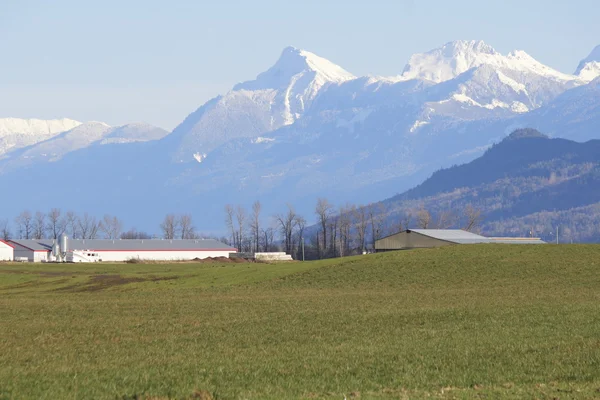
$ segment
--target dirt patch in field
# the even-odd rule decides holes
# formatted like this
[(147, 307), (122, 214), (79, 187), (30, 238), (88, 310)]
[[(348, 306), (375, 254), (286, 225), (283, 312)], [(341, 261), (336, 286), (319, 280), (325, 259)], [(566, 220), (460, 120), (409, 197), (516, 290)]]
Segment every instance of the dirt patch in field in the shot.
[(132, 283), (165, 281), (178, 279), (178, 276), (154, 277), (125, 277), (117, 274), (105, 275), (98, 275), (92, 276), (88, 282), (61, 287), (54, 290), (54, 291), (65, 292), (65, 291), (72, 292), (94, 292), (125, 285)]

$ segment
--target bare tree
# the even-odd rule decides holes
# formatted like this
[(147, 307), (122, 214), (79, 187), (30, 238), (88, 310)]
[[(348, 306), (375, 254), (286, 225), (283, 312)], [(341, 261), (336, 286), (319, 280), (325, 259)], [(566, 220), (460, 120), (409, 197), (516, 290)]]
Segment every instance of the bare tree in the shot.
[(292, 245), (292, 249), (295, 254), (297, 254), (296, 259), (301, 259), (301, 249), (302, 243), (304, 239), (304, 233), (306, 225), (306, 220), (300, 216), (296, 216), (295, 231), (293, 234)]
[(31, 213), (28, 211), (23, 211), (15, 218), (15, 222), (17, 226), (18, 236), (23, 239), (31, 239), (33, 231), (33, 219)]
[(38, 210), (35, 214), (34, 218), (33, 227), (33, 238), (36, 239), (43, 239), (45, 238), (46, 226), (46, 215), (43, 213), (39, 211)]
[(284, 214), (278, 214), (274, 217), (277, 222), (284, 242), (284, 249), (287, 254), (293, 254), (293, 235), (298, 222), (298, 217), (294, 210), (292, 206), (288, 204), (288, 211)]
[(179, 223), (177, 217), (173, 214), (167, 214), (164, 219), (160, 226), (161, 230), (162, 230), (164, 239), (175, 239), (176, 233), (178, 229)]
[(352, 212), (352, 206), (348, 205), (344, 207), (340, 207), (338, 220), (339, 238), (339, 253), (341, 257), (349, 254), (351, 238), (351, 228), (352, 222), (351, 218)]
[(246, 226), (245, 228), (246, 218), (246, 210), (240, 204), (236, 209), (235, 215), (237, 224), (237, 230), (238, 240), (237, 240), (239, 247), (240, 251), (246, 250), (245, 245), (244, 247), (245, 241), (245, 232)]
[(257, 200), (252, 207), (252, 215), (251, 219), (250, 226), (252, 233), (252, 239), (254, 247), (254, 252), (259, 252), (260, 248), (260, 234), (261, 232), (260, 227), (260, 223), (261, 203)]
[(79, 229), (78, 222), (78, 218), (74, 211), (68, 211), (65, 215), (65, 219), (67, 227), (67, 230), (71, 237), (75, 239), (80, 237), (81, 236), (78, 227)]
[(128, 231), (121, 234), (120, 237), (122, 239), (151, 239), (152, 237), (148, 233), (144, 232), (137, 231), (134, 227)]
[(0, 238), (2, 238), (2, 240), (8, 240), (11, 238), (11, 234), (10, 227), (8, 219), (4, 219), (0, 220)]
[(264, 240), (263, 243), (263, 247), (266, 252), (269, 252), (273, 250), (274, 236), (275, 230), (272, 226), (262, 230), (262, 236)]
[(119, 238), (122, 231), (122, 222), (115, 216), (105, 215), (102, 220), (100, 224), (100, 229), (104, 234), (106, 239), (115, 239)]
[(82, 217), (77, 218), (77, 227), (82, 239), (96, 239), (97, 237), (100, 226), (100, 224), (95, 217), (91, 216), (87, 213), (84, 213)]
[(241, 251), (237, 243), (237, 236), (235, 227), (234, 222), (234, 216), (235, 212), (233, 206), (229, 204), (225, 206), (226, 220), (226, 225), (230, 232), (231, 233), (231, 237), (232, 245), (238, 249), (238, 251)]
[(354, 211), (354, 218), (356, 226), (358, 245), (360, 251), (363, 252), (365, 251), (366, 239), (366, 235), (368, 224), (367, 211), (364, 206), (358, 206)]
[(180, 238), (183, 239), (195, 239), (195, 229), (193, 225), (192, 218), (191, 214), (185, 214), (180, 216), (179, 220)]
[(455, 225), (457, 221), (457, 217), (455, 213), (451, 210), (444, 210), (439, 213), (438, 216), (437, 228), (440, 229), (448, 229), (454, 226), (456, 226)]
[(61, 217), (61, 210), (57, 208), (53, 208), (48, 215), (48, 221), (47, 228), (48, 232), (52, 239), (58, 239), (62, 233), (64, 233), (66, 229), (66, 220)]
[(368, 207), (368, 217), (371, 228), (371, 237), (373, 249), (375, 246), (375, 242), (381, 238), (383, 233), (384, 227), (386, 208), (381, 202), (376, 204), (370, 204)]
[(422, 208), (417, 212), (417, 225), (419, 229), (427, 229), (430, 227), (431, 221), (431, 215), (426, 209)]
[(411, 211), (406, 211), (402, 220), (403, 227), (404, 228), (400, 230), (406, 230), (410, 229), (412, 223), (413, 217), (413, 215)]
[(465, 208), (464, 212), (464, 216), (465, 220), (464, 227), (463, 229), (470, 232), (477, 231), (483, 221), (483, 217), (480, 209), (476, 208), (471, 204), (468, 204)]
[(323, 257), (327, 251), (327, 234), (330, 223), (329, 221), (333, 213), (334, 206), (325, 198), (319, 198), (315, 209), (315, 213), (317, 216), (321, 231), (322, 242), (322, 248), (319, 252)]
[(337, 257), (339, 247), (338, 240), (338, 218), (332, 217), (329, 224), (329, 231), (330, 235), (329, 240), (329, 248), (327, 252), (330, 257)]

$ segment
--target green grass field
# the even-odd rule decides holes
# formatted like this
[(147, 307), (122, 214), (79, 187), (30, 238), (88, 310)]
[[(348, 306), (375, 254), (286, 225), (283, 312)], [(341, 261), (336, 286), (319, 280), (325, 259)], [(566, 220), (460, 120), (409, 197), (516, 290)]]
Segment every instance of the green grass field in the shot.
[(600, 398), (600, 246), (532, 246), (476, 245), (391, 253), (308, 263), (269, 264), (61, 265), (0, 264), (0, 399), (212, 399), (295, 399), (500, 398), (531, 399)]

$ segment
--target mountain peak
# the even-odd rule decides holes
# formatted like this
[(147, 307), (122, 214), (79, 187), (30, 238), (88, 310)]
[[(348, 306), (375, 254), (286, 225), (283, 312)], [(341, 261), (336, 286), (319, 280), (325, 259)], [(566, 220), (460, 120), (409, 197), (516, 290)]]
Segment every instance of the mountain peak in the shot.
[(447, 43), (441, 47), (425, 53), (416, 54), (411, 57), (401, 76), (405, 79), (424, 79), (436, 82), (443, 82), (454, 78), (472, 68), (484, 64), (489, 63), (490, 59), (502, 57), (494, 48), (482, 41), (474, 40), (460, 40)]
[(515, 140), (527, 138), (532, 138), (549, 139), (549, 137), (535, 129), (529, 128), (524, 128), (522, 129), (518, 129), (514, 131), (508, 136), (507, 136), (505, 140)]
[(233, 90), (245, 89), (246, 90), (277, 89), (288, 86), (295, 76), (305, 73), (312, 73), (325, 83), (326, 82), (340, 83), (349, 80), (357, 78), (339, 66), (326, 59), (308, 51), (296, 48), (292, 46), (288, 46), (283, 51), (277, 62), (270, 68), (257, 76), (256, 80), (239, 84)]
[(82, 124), (81, 122), (66, 118), (50, 120), (31, 119), (9, 118), (0, 118), (0, 136), (4, 135), (13, 134), (42, 135), (51, 135), (70, 130)]
[(493, 47), (487, 44), (481, 40), (458, 40), (446, 43), (442, 48), (447, 51), (451, 51), (451, 54), (456, 55), (462, 53), (488, 54), (492, 55), (499, 54)]
[[(575, 71), (575, 75), (581, 76), (585, 75), (589, 77), (590, 74), (590, 70), (599, 72), (596, 76), (600, 75), (600, 45), (597, 45), (592, 51), (586, 58), (582, 60)], [(591, 78), (587, 80), (592, 80)]]

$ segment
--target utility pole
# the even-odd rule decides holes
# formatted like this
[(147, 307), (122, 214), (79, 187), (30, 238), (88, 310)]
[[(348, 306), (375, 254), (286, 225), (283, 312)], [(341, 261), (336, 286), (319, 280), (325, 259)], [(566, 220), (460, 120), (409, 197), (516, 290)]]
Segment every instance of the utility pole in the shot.
[(305, 261), (305, 245), (304, 238), (302, 235), (302, 260)]
[(557, 224), (556, 233), (556, 244), (559, 244), (559, 228)]

